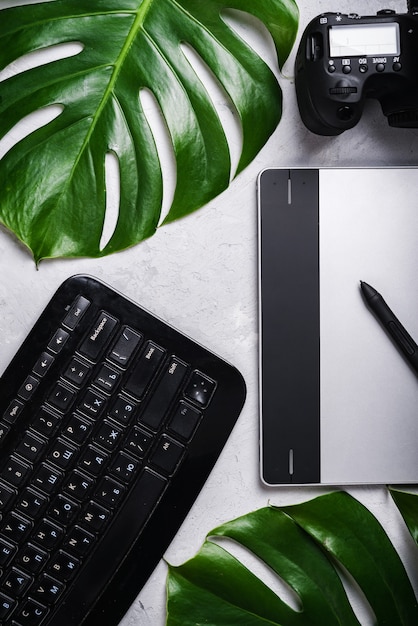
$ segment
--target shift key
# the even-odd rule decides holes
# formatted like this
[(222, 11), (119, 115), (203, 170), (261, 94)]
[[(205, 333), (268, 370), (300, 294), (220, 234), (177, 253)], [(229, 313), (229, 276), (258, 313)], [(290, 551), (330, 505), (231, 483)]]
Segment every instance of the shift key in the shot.
[(93, 361), (95, 361), (102, 353), (114, 329), (118, 323), (118, 321), (107, 313), (102, 311), (78, 350), (82, 355)]

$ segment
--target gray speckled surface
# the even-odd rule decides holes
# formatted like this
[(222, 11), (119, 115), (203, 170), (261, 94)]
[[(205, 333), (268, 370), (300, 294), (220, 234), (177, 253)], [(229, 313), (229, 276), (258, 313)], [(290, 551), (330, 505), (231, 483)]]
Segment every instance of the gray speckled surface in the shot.
[[(418, 131), (389, 129), (377, 103), (370, 103), (356, 128), (336, 138), (317, 137), (305, 129), (298, 115), (293, 80), (294, 51), (280, 78), (284, 93), (284, 114), (279, 127), (253, 163), (235, 180), (226, 192), (193, 215), (163, 228), (151, 239), (129, 250), (101, 260), (56, 260), (43, 262), (37, 271), (28, 253), (9, 235), (0, 230), (0, 254), (2, 270), (0, 280), (0, 331), (1, 335), (0, 372), (4, 368), (52, 293), (65, 278), (74, 273), (86, 273), (98, 276), (236, 365), (245, 377), (248, 389), (248, 398), (239, 421), (211, 476), (167, 553), (166, 560), (178, 564), (194, 555), (209, 530), (222, 522), (272, 502), (286, 504), (304, 500), (320, 492), (312, 489), (267, 489), (259, 481), (258, 458), (257, 360), (256, 176), (265, 167), (302, 165), (327, 166), (418, 165)], [(376, 487), (357, 487), (349, 490), (378, 516), (397, 545), (418, 588), (418, 559), (412, 543), (385, 489)], [(122, 622), (122, 626), (162, 626), (165, 622), (165, 589), (166, 567), (162, 561)], [(406, 1), (378, 2), (374, 0), (300, 0), (301, 31), (311, 18), (323, 11), (372, 13), (382, 8), (392, 8), (404, 13)], [(248, 25), (248, 36), (263, 46), (263, 54), (272, 62), (271, 45), (259, 33), (255, 36)], [(2, 1), (2, 8), (11, 4)]]

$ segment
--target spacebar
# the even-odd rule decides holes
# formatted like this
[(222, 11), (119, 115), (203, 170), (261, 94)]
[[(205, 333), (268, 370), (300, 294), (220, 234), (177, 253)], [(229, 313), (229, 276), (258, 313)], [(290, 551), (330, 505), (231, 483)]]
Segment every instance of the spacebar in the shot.
[(118, 518), (101, 540), (97, 549), (85, 565), (71, 587), (63, 603), (53, 615), (51, 624), (62, 626), (74, 626), (74, 624), (81, 624), (86, 615), (90, 611), (133, 544), (138, 538), (141, 531), (161, 497), (167, 485), (166, 479), (152, 472), (146, 468), (134, 486), (127, 500), (118, 514)]

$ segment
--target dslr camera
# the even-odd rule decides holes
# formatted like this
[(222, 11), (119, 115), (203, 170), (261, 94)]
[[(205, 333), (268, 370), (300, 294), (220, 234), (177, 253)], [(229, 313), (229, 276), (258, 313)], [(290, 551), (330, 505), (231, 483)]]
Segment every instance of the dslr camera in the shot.
[(379, 101), (391, 127), (418, 128), (418, 0), (415, 7), (409, 1), (407, 14), (397, 14), (392, 10), (381, 10), (374, 16), (362, 17), (356, 14), (325, 13), (312, 20), (303, 34), (296, 57), (295, 82), (298, 105), (302, 120), (308, 129), (319, 135), (337, 135), (355, 126), (361, 118), (366, 98), (374, 98)]

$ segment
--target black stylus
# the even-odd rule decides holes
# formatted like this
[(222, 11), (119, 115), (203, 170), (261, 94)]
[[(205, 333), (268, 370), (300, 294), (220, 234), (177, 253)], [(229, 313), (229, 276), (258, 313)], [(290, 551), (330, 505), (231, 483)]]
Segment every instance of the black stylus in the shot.
[(397, 346), (403, 353), (410, 363), (418, 375), (418, 346), (388, 306), (382, 296), (370, 285), (360, 280), (361, 289), (367, 303), (370, 308), (388, 332)]

